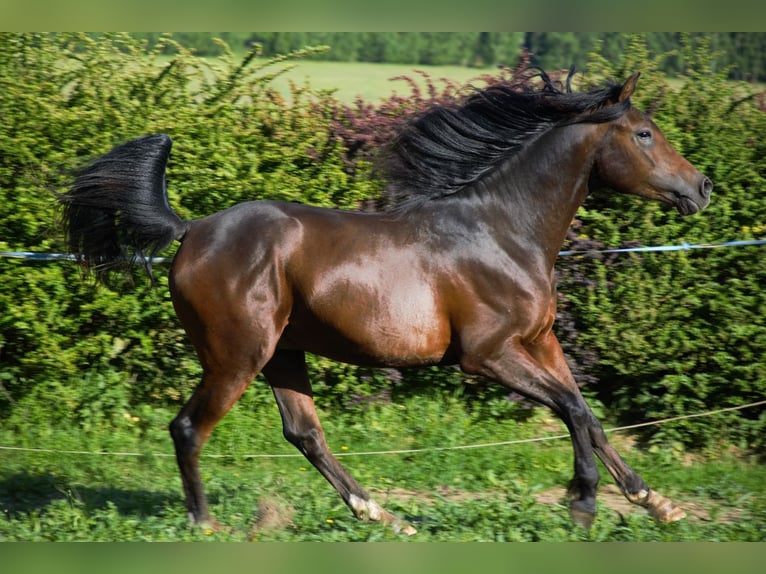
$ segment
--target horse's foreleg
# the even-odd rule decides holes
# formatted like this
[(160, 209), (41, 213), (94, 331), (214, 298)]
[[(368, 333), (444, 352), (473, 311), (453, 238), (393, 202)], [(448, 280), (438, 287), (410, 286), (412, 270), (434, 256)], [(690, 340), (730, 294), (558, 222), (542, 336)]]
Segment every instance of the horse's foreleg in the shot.
[(357, 518), (364, 520), (380, 521), (391, 524), (395, 531), (414, 535), (415, 529), (381, 507), (359, 485), (331, 453), (326, 443), (323, 431), (315, 409), (303, 351), (277, 351), (271, 361), (264, 367), (263, 372), (273, 391), (282, 417), (284, 435), (330, 483), (338, 492)]
[(608, 441), (604, 432), (597, 420), (593, 417), (591, 427), (592, 444), (597, 455), (610, 473), (628, 501), (646, 508), (652, 517), (659, 522), (671, 522), (683, 519), (686, 515), (684, 510), (674, 505), (672, 501), (647, 486), (643, 480), (621, 457)]
[(582, 398), (566, 361), (562, 350), (556, 338), (552, 334), (538, 346), (530, 347), (530, 351), (545, 368), (553, 373), (562, 384), (576, 393), (587, 414), (586, 418), (590, 442), (596, 454), (608, 470), (628, 501), (646, 508), (654, 519), (661, 522), (669, 522), (681, 519), (685, 516), (685, 512), (673, 504), (670, 500), (649, 488), (641, 477), (626, 463), (608, 441), (601, 425)]
[[(596, 506), (596, 489), (600, 479), (589, 437), (590, 412), (573, 381), (561, 381), (556, 370), (547, 368), (542, 353), (523, 344), (519, 338), (512, 338), (499, 347), (476, 349), (477, 353), (465, 356), (462, 366), (466, 371), (487, 376), (501, 383), (508, 388), (548, 407), (564, 421), (570, 434), (574, 452), (574, 475), (569, 487), (570, 513), (575, 523), (586, 528), (590, 527), (595, 516)], [(550, 335), (553, 343), (558, 344), (554, 336)]]

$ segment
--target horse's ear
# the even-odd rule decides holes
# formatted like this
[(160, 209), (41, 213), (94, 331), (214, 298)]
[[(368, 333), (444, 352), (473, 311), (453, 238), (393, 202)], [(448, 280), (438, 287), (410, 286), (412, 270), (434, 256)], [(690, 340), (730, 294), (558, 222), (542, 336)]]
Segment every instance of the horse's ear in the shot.
[(633, 74), (626, 80), (621, 89), (618, 98), (618, 103), (622, 103), (629, 99), (635, 90), (638, 80), (640, 76), (640, 71)]

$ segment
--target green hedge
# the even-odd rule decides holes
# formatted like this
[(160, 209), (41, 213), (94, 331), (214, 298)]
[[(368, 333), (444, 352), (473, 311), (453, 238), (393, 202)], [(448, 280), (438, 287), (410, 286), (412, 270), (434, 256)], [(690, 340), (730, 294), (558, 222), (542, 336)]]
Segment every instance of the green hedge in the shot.
[[(51, 192), (67, 184), (67, 170), (131, 137), (162, 130), (175, 140), (168, 170), (170, 201), (184, 218), (199, 217), (249, 199), (277, 198), (352, 209), (378, 195), (379, 184), (370, 178), (370, 165), (359, 158), (351, 166), (336, 121), (340, 104), (328, 96), (297, 87), (288, 98), (269, 89), (270, 77), (249, 53), (238, 61), (222, 46), (224, 55), (211, 63), (165, 37), (151, 47), (127, 35), (0, 34), (0, 250), (63, 251)], [(761, 398), (766, 384), (763, 247), (610, 257), (581, 256), (561, 259), (562, 320), (558, 328), (568, 354), (579, 362), (587, 394), (605, 404), (606, 412), (621, 421), (632, 422), (736, 405)], [(45, 263), (0, 259), (0, 417), (10, 425), (23, 425), (39, 408), (52, 421), (74, 420), (83, 426), (119, 423), (127, 408), (179, 404), (199, 378), (199, 367), (172, 310), (163, 272), (156, 290), (138, 273), (114, 290), (85, 281), (71, 262)], [(656, 204), (607, 194), (590, 198), (579, 214), (571, 246), (715, 242), (764, 236), (766, 205), (761, 196), (766, 176), (766, 120), (747, 86), (728, 82), (725, 70), (713, 73), (708, 45), (684, 46), (688, 69), (682, 87), (670, 87), (639, 36), (629, 38), (623, 58), (611, 63), (592, 53), (586, 79), (623, 78), (637, 69), (644, 72), (634, 103), (655, 110), (656, 121), (679, 149), (716, 183), (712, 205), (699, 215), (684, 219)], [(397, 372), (360, 369), (313, 357), (310, 369), (324, 408), (363, 408), (368, 401), (394, 400), (408, 389), (467, 390), (489, 417), (520, 413), (500, 390), (465, 378), (453, 369)], [(653, 428), (646, 438), (661, 445), (711, 446), (722, 440), (763, 450), (764, 411), (749, 410)], [(267, 388), (259, 386), (264, 401), (271, 401)], [(171, 43), (175, 55), (162, 57)], [(290, 57), (311, 55), (309, 48)]]
[[(599, 359), (589, 370), (599, 381), (597, 389), (603, 401), (627, 423), (683, 415), (763, 400), (766, 385), (766, 271), (764, 246), (634, 254), (604, 259), (561, 259), (562, 290), (576, 319), (579, 346), (594, 351)], [(673, 145), (715, 183), (711, 205), (698, 215), (686, 218), (657, 204), (607, 194), (590, 198), (579, 214), (579, 237), (614, 248), (636, 242), (652, 246), (723, 242), (766, 237), (766, 114), (749, 98), (750, 87), (726, 80), (726, 70), (711, 71), (714, 55), (706, 41), (681, 46), (688, 67), (682, 88), (672, 91), (637, 37), (618, 63), (607, 62), (594, 52), (588, 71), (599, 76), (620, 77), (639, 69), (645, 71), (633, 102), (640, 107), (655, 110), (655, 119)], [(720, 440), (763, 449), (764, 410), (756, 408), (703, 419), (686, 420), (650, 429), (652, 440), (699, 446)]]
[[(145, 44), (125, 34), (92, 35), (0, 34), (0, 42), (0, 216), (0, 250), (61, 251), (65, 249), (57, 224), (53, 191), (61, 190), (68, 180), (67, 172), (122, 141), (147, 133), (166, 132), (175, 140), (168, 171), (170, 202), (186, 218), (200, 217), (249, 199), (270, 198), (306, 201), (316, 205), (354, 207), (376, 189), (370, 179), (351, 176), (342, 160), (340, 142), (327, 130), (331, 101), (296, 87), (288, 100), (268, 87), (272, 75), (262, 71), (285, 57), (256, 66), (251, 54), (237, 62), (230, 53), (212, 62), (197, 58), (177, 44), (172, 59), (160, 56), (167, 38), (147, 52)], [(37, 399), (49, 406), (55, 396), (69, 396), (85, 373), (98, 373), (124, 386), (124, 401), (135, 403), (158, 401), (179, 402), (196, 382), (201, 371), (174, 314), (162, 272), (160, 288), (152, 290), (139, 272), (117, 291), (85, 281), (72, 263), (45, 263), (0, 259), (0, 384), (0, 416), (4, 417)], [(71, 396), (74, 410), (89, 408), (83, 399)], [(305, 49), (289, 57), (299, 57), (312, 51)]]

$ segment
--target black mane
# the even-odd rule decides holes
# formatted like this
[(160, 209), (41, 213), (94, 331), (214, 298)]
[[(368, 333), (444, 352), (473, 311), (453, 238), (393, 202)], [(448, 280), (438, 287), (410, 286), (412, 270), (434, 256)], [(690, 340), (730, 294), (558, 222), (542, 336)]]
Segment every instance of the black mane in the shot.
[(542, 87), (533, 87), (528, 73), (522, 80), (496, 84), (473, 92), (459, 104), (435, 106), (406, 124), (392, 144), (383, 166), (384, 173), (389, 183), (387, 191), (395, 202), (408, 206), (454, 194), (476, 182), (492, 171), (502, 162), (519, 151), (526, 143), (554, 127), (582, 122), (597, 123), (613, 120), (625, 113), (630, 106), (629, 101), (616, 103), (622, 86), (616, 85), (580, 93), (571, 92), (572, 68), (562, 90), (543, 70), (536, 74), (542, 81)]

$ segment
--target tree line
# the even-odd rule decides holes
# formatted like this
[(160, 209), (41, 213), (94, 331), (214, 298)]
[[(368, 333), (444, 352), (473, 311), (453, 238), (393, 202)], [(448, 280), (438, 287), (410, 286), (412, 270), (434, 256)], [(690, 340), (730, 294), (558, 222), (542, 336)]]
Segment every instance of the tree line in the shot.
[[(185, 32), (172, 35), (176, 40), (200, 56), (220, 55), (222, 47), (213, 40), (219, 37), (234, 49), (248, 49), (256, 44), (261, 46), (263, 56), (270, 57), (289, 53), (307, 46), (323, 45), (330, 49), (311, 57), (320, 60), (421, 65), (454, 65), (476, 67), (489, 67), (514, 64), (522, 48), (530, 52), (533, 64), (549, 69), (564, 68), (574, 65), (581, 68), (586, 64), (591, 53), (596, 52), (615, 62), (626, 49), (633, 34), (614, 32), (333, 32), (243, 32), (197, 33)], [(726, 70), (731, 79), (766, 82), (766, 33), (728, 32), (686, 34), (694, 41), (706, 37), (712, 52), (712, 64), (717, 70)], [(678, 47), (682, 42), (683, 32), (648, 32), (641, 34), (653, 55), (662, 55), (661, 70), (669, 74), (682, 73), (687, 65)], [(151, 46), (159, 40), (160, 33), (147, 33), (137, 35), (149, 40)]]

